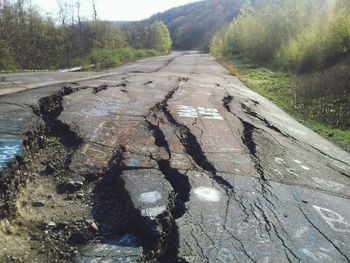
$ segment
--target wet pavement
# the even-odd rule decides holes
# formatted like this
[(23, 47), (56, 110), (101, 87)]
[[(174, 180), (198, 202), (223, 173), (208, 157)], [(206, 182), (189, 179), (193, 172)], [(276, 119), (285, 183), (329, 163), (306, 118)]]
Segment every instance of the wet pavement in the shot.
[[(70, 172), (90, 182), (109, 172), (116, 176), (120, 193), (127, 207), (129, 232), (117, 236), (111, 240), (82, 244), (72, 258), (73, 262), (135, 262), (139, 261), (184, 262), (350, 262), (350, 155), (303, 126), (266, 99), (248, 89), (207, 54), (177, 52), (167, 56), (145, 59), (109, 71), (99, 76), (73, 83), (58, 84), (0, 97), (0, 170), (3, 174), (3, 180), (16, 180), (12, 169), (19, 169), (32, 149), (39, 146), (45, 130), (48, 126), (61, 136), (77, 142), (68, 167)], [(4, 186), (0, 197), (6, 202), (9, 189)]]

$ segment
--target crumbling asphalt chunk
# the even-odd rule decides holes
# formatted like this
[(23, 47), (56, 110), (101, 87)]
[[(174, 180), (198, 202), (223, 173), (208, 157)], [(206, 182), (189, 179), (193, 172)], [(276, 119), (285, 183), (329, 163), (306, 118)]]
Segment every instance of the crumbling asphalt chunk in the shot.
[(131, 234), (127, 234), (117, 239), (109, 241), (102, 243), (92, 244), (84, 246), (79, 250), (73, 258), (73, 263), (89, 263), (93, 262), (100, 263), (113, 262), (117, 263), (130, 262), (139, 262), (139, 260), (142, 256), (143, 252), (140, 239), (136, 236)]

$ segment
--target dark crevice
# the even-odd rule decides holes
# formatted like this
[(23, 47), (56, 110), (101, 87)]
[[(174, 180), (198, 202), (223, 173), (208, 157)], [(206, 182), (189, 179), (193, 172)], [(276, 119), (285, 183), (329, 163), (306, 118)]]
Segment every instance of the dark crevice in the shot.
[[(263, 122), (264, 125), (272, 130), (276, 131), (277, 132), (283, 136), (292, 140), (300, 143), (300, 141), (296, 138), (290, 135), (283, 132), (279, 129), (273, 125), (264, 118), (260, 116), (256, 113), (251, 110), (250, 108), (243, 104), (242, 105), (242, 109), (243, 109), (245, 113), (258, 119)], [(307, 142), (303, 142), (307, 145), (318, 152), (327, 157), (336, 161), (338, 161), (344, 164), (349, 164), (345, 162), (332, 156), (321, 150), (312, 145)]]
[(257, 150), (256, 148), (257, 146), (254, 140), (253, 135), (255, 131), (256, 127), (240, 118), (239, 118), (242, 124), (243, 124), (243, 128), (242, 141), (249, 151), (252, 157), (252, 159), (255, 165), (255, 168), (259, 175), (261, 179), (265, 182), (267, 182), (267, 179), (264, 172), (263, 167), (262, 167), (260, 158), (257, 155)]
[(174, 206), (170, 211), (171, 215), (170, 222), (164, 221), (161, 225), (165, 232), (165, 236), (162, 242), (162, 246), (165, 250), (161, 255), (157, 255), (160, 262), (186, 262), (178, 257), (179, 237), (178, 228), (175, 221), (178, 218), (182, 217), (186, 210), (186, 203), (189, 199), (191, 187), (187, 176), (181, 173), (176, 169), (172, 168), (169, 160), (171, 159), (171, 153), (169, 145), (162, 130), (159, 126), (161, 121), (158, 117), (163, 108), (167, 107), (167, 103), (179, 88), (182, 81), (187, 81), (187, 79), (179, 78), (178, 81), (178, 85), (167, 94), (163, 100), (150, 109), (149, 114), (144, 118), (155, 141), (157, 147), (166, 149), (169, 159), (155, 159), (151, 156), (148, 156), (157, 162), (159, 170), (162, 172), (165, 178), (171, 185), (175, 194)]
[[(221, 177), (216, 175), (217, 172), (215, 167), (211, 164), (205, 155), (195, 135), (193, 135), (188, 127), (182, 124), (177, 122), (168, 110), (168, 102), (179, 88), (181, 82), (187, 82), (188, 78), (180, 78), (178, 86), (171, 90), (164, 99), (153, 107), (145, 118), (149, 128), (155, 138), (155, 142), (158, 147), (162, 147), (166, 149), (169, 155), (169, 159), (171, 158), (171, 153), (170, 148), (163, 132), (159, 126), (164, 120), (159, 117), (159, 113), (163, 113), (169, 123), (176, 128), (180, 142), (184, 147), (186, 152), (195, 162), (201, 169), (210, 173), (215, 181), (227, 191), (227, 189), (232, 190), (233, 186)], [(164, 160), (156, 160), (161, 171), (173, 187), (176, 196), (174, 210), (172, 211), (173, 221), (171, 231), (168, 236), (170, 246), (167, 246), (167, 250), (165, 254), (158, 259), (162, 262), (187, 262), (183, 259), (179, 258), (178, 254), (179, 238), (178, 230), (175, 219), (182, 217), (187, 210), (186, 203), (189, 199), (191, 187), (187, 176), (181, 173), (176, 169), (172, 168), (169, 160)]]
[(226, 109), (227, 111), (232, 113), (230, 104), (233, 100), (234, 99), (233, 96), (229, 95), (225, 96), (227, 97), (224, 97), (223, 101), (223, 105)]
[(172, 186), (174, 190), (175, 194), (175, 204), (173, 210), (171, 210), (172, 218), (171, 228), (169, 228), (169, 232), (167, 236), (166, 245), (167, 251), (159, 258), (160, 262), (184, 262), (184, 260), (179, 259), (178, 252), (179, 244), (179, 234), (177, 225), (175, 220), (183, 216), (187, 210), (186, 206), (186, 202), (188, 202), (191, 188), (189, 181), (187, 176), (181, 173), (176, 169), (172, 168), (168, 160), (158, 160), (159, 169), (167, 180)]
[(348, 178), (350, 178), (350, 174), (347, 174), (339, 168), (334, 165), (328, 164), (326, 166), (338, 172), (339, 174)]
[(175, 210), (173, 211), (173, 215), (175, 219), (182, 217), (186, 211), (185, 203), (189, 201), (189, 199), (191, 188), (189, 181), (187, 176), (181, 173), (176, 169), (172, 168), (168, 160), (158, 160), (158, 165), (160, 170), (164, 175), (168, 182), (169, 181), (172, 186), (174, 190), (176, 195), (175, 206)]
[(146, 120), (145, 120), (148, 126), (148, 128), (154, 137), (156, 146), (161, 147), (159, 148), (164, 147), (168, 154), (170, 160), (171, 158), (171, 152), (167, 141), (166, 140), (165, 136), (161, 129), (160, 130), (159, 123), (156, 125), (152, 124), (150, 121)]
[(166, 67), (172, 63), (178, 56), (176, 56), (168, 60), (165, 64), (154, 71), (154, 73), (158, 72)]
[(128, 71), (128, 73), (139, 74), (147, 73), (145, 71), (137, 70), (130, 70), (132, 71)]
[(122, 194), (124, 190), (120, 179), (120, 175), (123, 170), (123, 162), (125, 150), (125, 146), (119, 146), (115, 150), (111, 159), (100, 181), (96, 185), (93, 190), (93, 198), (92, 213), (93, 217), (100, 227), (101, 228), (100, 235), (94, 238), (100, 241), (112, 240), (117, 236), (126, 234), (131, 232), (132, 230), (131, 224), (128, 224), (128, 215), (127, 210), (128, 208), (122, 200), (123, 199)]
[(177, 79), (178, 84), (171, 90), (170, 90), (163, 100), (158, 103), (150, 109), (148, 114), (146, 117), (147, 120), (150, 120), (151, 117), (156, 118), (157, 118), (156, 114), (160, 111), (165, 111), (163, 110), (167, 108), (167, 104), (169, 100), (170, 100), (180, 87), (180, 85), (182, 82), (186, 82), (190, 79), (186, 78), (181, 78), (181, 77)]
[(248, 107), (244, 104), (241, 104), (242, 108), (244, 112), (245, 113), (256, 118), (262, 122), (263, 122), (264, 125), (270, 129), (275, 131), (285, 137), (290, 138), (291, 138), (290, 136), (284, 133), (278, 128), (273, 125), (268, 121), (264, 118), (260, 116), (255, 112), (254, 112)]
[[(134, 234), (141, 238), (143, 248), (145, 254), (150, 254), (154, 246), (154, 244), (158, 242), (159, 238), (156, 234), (156, 231), (153, 232), (148, 226), (149, 222), (146, 222), (146, 219), (141, 216), (138, 210), (134, 207), (130, 196), (125, 188), (125, 184), (121, 177), (122, 174), (125, 169), (124, 161), (125, 157), (126, 149), (122, 144), (115, 149), (113, 156), (100, 180), (98, 180), (96, 185), (93, 190), (92, 200), (93, 200), (92, 214), (95, 221), (99, 226), (100, 230), (98, 234), (90, 238), (89, 243), (104, 243), (127, 234)], [(97, 253), (95, 258), (90, 256), (89, 260), (93, 261), (99, 258), (99, 254)]]
[[(190, 79), (186, 78), (179, 78), (178, 80), (179, 84), (172, 90), (168, 94), (165, 99), (151, 108), (149, 113), (146, 118), (149, 122), (150, 116), (157, 120), (157, 113), (162, 112), (169, 123), (174, 126), (179, 133), (178, 136), (181, 143), (184, 147), (186, 152), (195, 162), (199, 167), (205, 171), (209, 172), (212, 176), (213, 180), (215, 181), (227, 191), (233, 189), (233, 186), (227, 181), (223, 178), (217, 175), (217, 171), (213, 164), (208, 160), (201, 146), (196, 137), (190, 130), (187, 126), (177, 121), (170, 112), (168, 108), (168, 101), (172, 98), (175, 93), (180, 87), (180, 82), (186, 82)], [(159, 137), (155, 139), (166, 148), (170, 152), (169, 146), (166, 142), (164, 135), (161, 133)], [(161, 130), (157, 130), (158, 132)], [(158, 141), (161, 140), (161, 142)]]
[[(331, 159), (339, 162), (346, 165), (349, 165), (350, 163), (348, 163), (334, 157), (333, 157), (330, 155), (321, 150), (310, 144), (306, 142), (305, 143), (305, 144), (312, 148), (323, 155), (326, 156)], [(294, 138), (297, 142), (298, 140)]]
[(107, 85), (103, 84), (105, 85), (101, 85), (97, 87), (93, 87), (92, 90), (92, 94), (96, 94), (100, 92), (108, 89), (109, 85)]
[(192, 158), (196, 163), (196, 164), (204, 170), (207, 171), (212, 174), (216, 174), (218, 172), (217, 171), (213, 164), (208, 160), (203, 151), (200, 144), (197, 139), (195, 135), (193, 135), (188, 127), (176, 121), (173, 117), (168, 111), (164, 114), (166, 115), (169, 122), (177, 127), (180, 134), (179, 133), (180, 140), (182, 144), (185, 148), (185, 152), (192, 157)]
[(254, 164), (255, 169), (259, 176), (259, 184), (262, 190), (256, 189), (256, 190), (261, 193), (265, 200), (273, 206), (275, 205), (269, 200), (268, 194), (277, 199), (277, 197), (271, 192), (270, 188), (271, 186), (266, 176), (260, 159), (257, 153), (257, 145), (254, 139), (254, 133), (259, 129), (250, 123), (245, 121), (241, 118), (236, 115), (232, 112), (230, 104), (231, 104), (234, 98), (228, 94), (223, 100), (223, 105), (227, 110), (229, 112), (239, 119), (243, 126), (242, 137), (242, 141), (243, 143), (249, 151), (252, 160)]
[(209, 162), (202, 149), (196, 137), (191, 132), (189, 128), (181, 123), (177, 122), (170, 112), (168, 108), (167, 101), (171, 98), (173, 94), (165, 102), (159, 105), (161, 110), (164, 114), (166, 118), (172, 125), (176, 127), (180, 134), (179, 133), (180, 139), (179, 137), (180, 141), (185, 148), (186, 153), (190, 155), (197, 164), (200, 167), (204, 170), (216, 175), (216, 168)]
[(211, 175), (213, 180), (221, 186), (227, 191), (232, 191), (233, 187), (228, 181), (221, 177), (217, 175), (217, 171), (215, 167), (207, 158), (202, 148), (195, 135), (191, 132), (189, 128), (183, 124), (176, 121), (175, 119), (169, 111), (166, 105), (162, 110), (167, 119), (172, 125), (176, 127), (178, 132), (179, 132), (178, 136), (181, 143), (184, 147), (187, 154), (191, 156), (191, 157), (199, 167), (205, 171), (209, 172)]
[(58, 138), (66, 147), (71, 148), (77, 149), (83, 142), (81, 137), (74, 131), (72, 131), (70, 126), (64, 123), (57, 119), (60, 115), (64, 109), (63, 106), (63, 100), (64, 96), (67, 96), (81, 89), (73, 89), (69, 86), (65, 86), (62, 90), (58, 91), (56, 94), (43, 98), (39, 100), (39, 104), (40, 114), (45, 123), (46, 129), (46, 135)]
[[(253, 135), (256, 129), (257, 128), (253, 125), (245, 121), (241, 118), (237, 116), (238, 120), (239, 119), (243, 126), (243, 130), (242, 139), (244, 145), (246, 146), (249, 151), (253, 161), (255, 165), (256, 170), (260, 176), (261, 179), (266, 182), (267, 180), (265, 176), (264, 171), (262, 167), (261, 162), (258, 156), (257, 155), (257, 150), (256, 148), (257, 146), (254, 140)], [(233, 100), (233, 96), (229, 95), (223, 98), (223, 105), (227, 110), (227, 111), (236, 116), (232, 111), (231, 108), (230, 104)]]
[(350, 175), (343, 172), (340, 172), (340, 174), (348, 178), (350, 178)]
[[(288, 262), (292, 262), (294, 261), (290, 258), (290, 254), (291, 255), (300, 262), (301, 262), (301, 260), (298, 256), (287, 244), (285, 240), (281, 234), (279, 232), (276, 225), (268, 218), (270, 218), (266, 212), (266, 208), (262, 203), (260, 199), (261, 198), (258, 198), (251, 203), (250, 204), (252, 213), (257, 221), (260, 221), (260, 217), (257, 215), (261, 215), (262, 218), (264, 223), (264, 229), (265, 231), (268, 235), (271, 241), (272, 233), (276, 236), (283, 246), (285, 255)], [(281, 226), (282, 227), (282, 231), (288, 236), (287, 232), (283, 229), (281, 221), (278, 218), (275, 212), (270, 208), (268, 208), (272, 213), (273, 215), (277, 220)], [(259, 213), (258, 214), (254, 212), (254, 208), (258, 209)], [(263, 230), (261, 226), (260, 227), (260, 231), (262, 232)]]
[[(257, 208), (261, 215), (264, 222), (265, 222), (264, 227), (267, 234), (268, 232), (268, 234), (271, 239), (271, 235), (272, 225), (273, 223), (269, 221), (267, 214), (266, 214), (264, 209), (258, 197), (256, 200), (254, 200), (252, 204), (251, 203), (252, 209), (253, 212), (255, 206), (255, 208)], [(259, 221), (260, 221), (259, 218), (255, 218)], [(254, 211), (253, 214), (255, 215)], [(253, 208), (253, 204), (254, 206)]]
[[(243, 126), (242, 137), (242, 141), (249, 151), (256, 170), (259, 175), (261, 180), (262, 180), (262, 189), (264, 193), (266, 191), (265, 186), (268, 182), (263, 168), (259, 157), (257, 154), (257, 145), (253, 138), (254, 136), (254, 132), (259, 129), (250, 123), (245, 121), (240, 117), (239, 117), (232, 112), (230, 104), (231, 104), (234, 98), (230, 95), (227, 95), (223, 100), (223, 105), (227, 110), (229, 112), (235, 116), (239, 119)], [(244, 106), (246, 105), (242, 105), (242, 107)]]
[[(287, 259), (289, 262), (293, 262), (289, 256), (288, 253), (289, 253), (296, 259), (300, 262), (301, 262), (301, 260), (295, 252), (288, 246), (286, 242), (282, 236), (279, 232), (276, 225), (271, 221), (270, 220), (265, 210), (267, 208), (264, 208), (261, 202), (258, 197), (257, 201), (254, 201), (254, 206), (259, 210), (262, 217), (265, 223), (265, 230), (268, 234), (271, 239), (271, 234), (272, 230), (275, 235), (280, 241), (282, 245), (285, 250), (285, 254)], [(273, 213), (276, 219), (280, 222), (275, 214)]]

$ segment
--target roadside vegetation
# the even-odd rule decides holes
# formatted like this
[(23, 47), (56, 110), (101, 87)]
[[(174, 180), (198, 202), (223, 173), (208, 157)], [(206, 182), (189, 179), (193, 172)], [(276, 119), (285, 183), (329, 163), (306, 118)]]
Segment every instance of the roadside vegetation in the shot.
[(71, 63), (77, 65), (81, 65), (85, 68), (89, 68), (93, 64), (95, 68), (100, 69), (120, 65), (124, 63), (135, 59), (147, 57), (160, 55), (162, 53), (155, 49), (138, 49), (127, 47), (129, 48), (96, 48), (92, 50), (88, 55), (81, 59), (78, 59)]
[(346, 0), (332, 0), (328, 1), (314, 0), (285, 0), (281, 1), (267, 0), (257, 0), (252, 4), (249, 0), (243, 7), (240, 14), (232, 22), (226, 30), (217, 34), (213, 39), (210, 46), (211, 53), (224, 63), (231, 73), (236, 75), (251, 88), (276, 103), (299, 120), (317, 132), (333, 141), (350, 152), (350, 2)]
[[(118, 65), (132, 59), (168, 53), (172, 45), (169, 31), (163, 22), (154, 21), (151, 25), (144, 25), (136, 29), (132, 27), (123, 27), (117, 23), (98, 20), (96, 10), (95, 1), (91, 1), (94, 12), (92, 20), (84, 20), (80, 15), (81, 6), (79, 1), (68, 1), (64, 0), (58, 1), (58, 17), (43, 16), (38, 9), (31, 5), (31, 1), (23, 0), (15, 1), (0, 1), (0, 70), (33, 69), (52, 69), (63, 68), (81, 65), (95, 64), (99, 67)], [(142, 41), (128, 37), (136, 34), (142, 35)]]

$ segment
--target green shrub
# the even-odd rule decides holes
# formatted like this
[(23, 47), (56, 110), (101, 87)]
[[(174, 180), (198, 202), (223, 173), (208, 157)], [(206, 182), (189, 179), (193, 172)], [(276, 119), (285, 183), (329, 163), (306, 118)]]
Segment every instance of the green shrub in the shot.
[(312, 71), (329, 67), (335, 64), (347, 55), (350, 50), (350, 13), (343, 9), (338, 11), (331, 17), (320, 17), (318, 21), (310, 25), (304, 30), (300, 32), (297, 36), (292, 38), (279, 49), (276, 54), (275, 61), (282, 67), (295, 72), (305, 72)]
[(12, 70), (16, 69), (16, 66), (11, 54), (9, 46), (7, 42), (3, 40), (0, 39), (0, 70)]
[(326, 2), (319, 0), (288, 0), (278, 1), (270, 0), (260, 1), (256, 0), (254, 5), (248, 4), (243, 7), (239, 16), (234, 19), (224, 34), (216, 35), (213, 39), (211, 45), (211, 53), (218, 58), (230, 56), (239, 53), (245, 57), (261, 64), (270, 64), (295, 72), (310, 72), (332, 66), (350, 53), (350, 8), (339, 0)]
[(119, 65), (137, 58), (147, 57), (159, 55), (159, 52), (155, 50), (126, 48), (121, 48), (117, 49), (93, 49), (88, 56), (87, 55), (84, 59), (80, 59), (74, 62), (79, 63), (83, 64), (75, 64), (80, 65), (87, 66), (93, 64), (98, 68), (104, 68)]
[(275, 62), (280, 66), (291, 71), (296, 72), (305, 72), (318, 67), (320, 63), (321, 57), (320, 35), (318, 32), (309, 29), (305, 29), (296, 37), (292, 39), (284, 45), (278, 50), (275, 58)]

